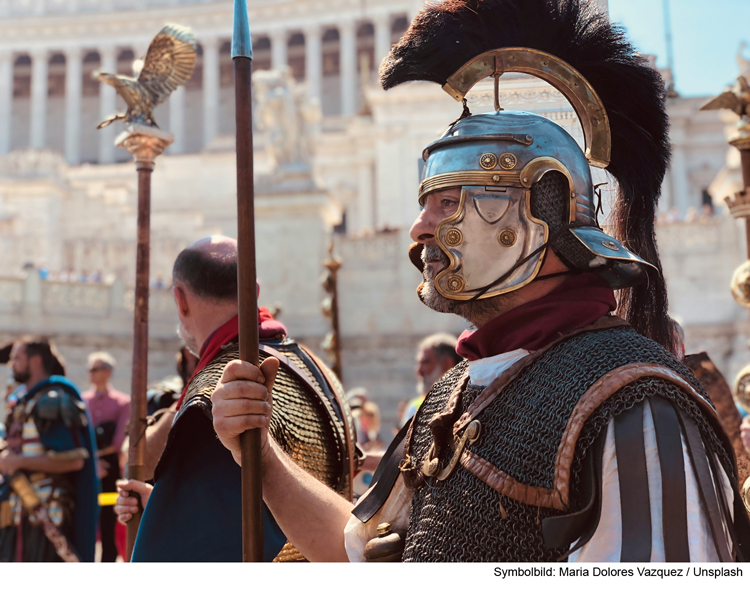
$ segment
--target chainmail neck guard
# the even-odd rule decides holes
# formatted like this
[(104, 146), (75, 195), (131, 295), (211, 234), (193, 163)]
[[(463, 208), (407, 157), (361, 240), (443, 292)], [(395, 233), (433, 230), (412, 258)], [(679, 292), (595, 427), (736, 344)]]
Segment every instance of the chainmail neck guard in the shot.
[[(545, 548), (541, 524), (545, 518), (581, 509), (580, 486), (582, 463), (597, 436), (615, 416), (649, 397), (661, 396), (676, 404), (697, 422), (706, 446), (716, 454), (730, 479), (734, 473), (730, 452), (724, 446), (704, 414), (685, 390), (663, 379), (645, 377), (621, 388), (600, 405), (587, 420), (578, 439), (571, 471), (570, 503), (565, 511), (536, 506), (501, 494), (459, 465), (450, 477), (442, 481), (428, 477), (410, 479), (415, 489), (403, 560), (408, 561), (495, 561), (499, 562), (556, 561), (568, 548)], [(626, 326), (586, 332), (556, 344), (520, 373), (478, 417), (482, 426), (481, 437), (465, 447), (526, 486), (552, 487), (558, 447), (572, 410), (583, 393), (602, 376), (616, 368), (633, 363), (652, 363), (671, 369), (682, 377), (707, 400), (707, 395), (690, 371), (662, 347)], [(422, 462), (434, 440), (431, 420), (445, 411), (451, 393), (467, 371), (465, 362), (435, 385), (416, 415), (405, 453), (405, 468), (421, 474)], [(454, 416), (460, 416), (484, 389), (468, 384), (463, 387)], [(451, 453), (444, 449), (440, 456), (442, 467)]]

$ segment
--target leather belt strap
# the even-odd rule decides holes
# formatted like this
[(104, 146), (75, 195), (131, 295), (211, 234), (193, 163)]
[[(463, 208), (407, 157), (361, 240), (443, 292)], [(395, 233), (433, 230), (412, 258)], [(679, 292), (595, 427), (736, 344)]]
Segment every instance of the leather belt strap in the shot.
[(643, 429), (643, 404), (639, 404), (615, 417), (615, 436), (616, 452), (619, 480), (622, 532), (621, 562), (649, 562), (651, 558), (651, 546), (652, 540), (650, 504)]
[(731, 562), (731, 557), (724, 532), (721, 515), (707, 458), (707, 451), (703, 445), (698, 427), (692, 419), (679, 408), (678, 415), (684, 434), (685, 433), (688, 452), (696, 478), (702, 503), (707, 516), (712, 536), (720, 561), (725, 562)]
[(367, 493), (353, 509), (352, 514), (365, 524), (381, 509), (387, 499), (400, 473), (399, 467), (404, 455), (405, 436), (414, 417), (411, 417), (390, 444), (376, 470), (373, 477), (373, 483)]
[(661, 471), (662, 501), (662, 522), (666, 562), (690, 562), (688, 538), (686, 488), (684, 458), (679, 420), (671, 403), (656, 395), (649, 400), (653, 417)]

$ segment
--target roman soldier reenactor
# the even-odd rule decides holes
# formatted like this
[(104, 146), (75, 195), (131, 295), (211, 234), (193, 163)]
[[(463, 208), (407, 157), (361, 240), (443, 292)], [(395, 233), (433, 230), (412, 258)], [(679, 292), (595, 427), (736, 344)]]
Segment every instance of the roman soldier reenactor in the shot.
[[(665, 284), (655, 242), (654, 215), (670, 152), (663, 80), (626, 39), (622, 30), (584, 0), (444, 0), (425, 7), (380, 67), (384, 89), (415, 80), (435, 81), (465, 108), (441, 138), (424, 149), (424, 175), (417, 196), (422, 210), (410, 232), (416, 243), (409, 254), (424, 274), (418, 297), (433, 310), (462, 316), (477, 327), (460, 338), (457, 351), (467, 359), (434, 385), (410, 425), (393, 444), (375, 475), (376, 483), (353, 509), (290, 463), (274, 437), (266, 437), (267, 412), (242, 398), (266, 399), (277, 363), (269, 359), (259, 369), (238, 364), (213, 394), (215, 429), (237, 460), (239, 434), (249, 427), (262, 428), (264, 500), (291, 541), (312, 560), (499, 561), (726, 561), (746, 559), (750, 542), (747, 516), (739, 498), (735, 456), (703, 387), (676, 357)], [(544, 116), (501, 109), (497, 81), (504, 72), (522, 72), (544, 79), (565, 95), (578, 114), (585, 141), (584, 151), (564, 129)], [(600, 196), (593, 185), (590, 166), (606, 169), (616, 183), (610, 235), (599, 226)], [(495, 111), (472, 116), (464, 97), (475, 84), (486, 77), (495, 78)]]

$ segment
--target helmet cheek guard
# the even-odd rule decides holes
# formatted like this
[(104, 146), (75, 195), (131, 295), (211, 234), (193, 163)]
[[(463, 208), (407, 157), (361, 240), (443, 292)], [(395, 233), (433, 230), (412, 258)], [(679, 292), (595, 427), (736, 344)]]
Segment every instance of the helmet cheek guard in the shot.
[(437, 244), (449, 259), (449, 266), (438, 274), (435, 280), (435, 289), (443, 296), (450, 299), (467, 300), (476, 297), (480, 290), (502, 276), (510, 274), (497, 288), (478, 296), (484, 298), (515, 290), (530, 282), (537, 274), (543, 261), (543, 250), (548, 238), (548, 227), (546, 223), (533, 217), (529, 208), (529, 190), (524, 188), (463, 186), (457, 213), (438, 224), (435, 235)]

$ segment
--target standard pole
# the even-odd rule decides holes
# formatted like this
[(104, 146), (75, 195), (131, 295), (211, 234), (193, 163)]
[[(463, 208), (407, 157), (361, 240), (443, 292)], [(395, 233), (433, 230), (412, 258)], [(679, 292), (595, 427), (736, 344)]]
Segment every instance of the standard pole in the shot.
[[(154, 166), (154, 161), (136, 161), (138, 181), (137, 245), (132, 367), (129, 433), (129, 441), (128, 478), (144, 481), (145, 439), (142, 434), (145, 426), (147, 403), (146, 397), (148, 365), (149, 271), (151, 176)], [(127, 560), (130, 561), (142, 514), (142, 506), (130, 520), (127, 525)]]
[[(258, 323), (256, 276), (252, 121), (251, 92), (251, 59), (244, 57), (234, 57), (236, 114), (237, 200), (238, 226), (238, 282), (240, 359), (259, 366)], [(263, 560), (261, 448), (260, 430), (254, 429), (241, 434), (241, 442), (243, 562), (258, 562)]]

